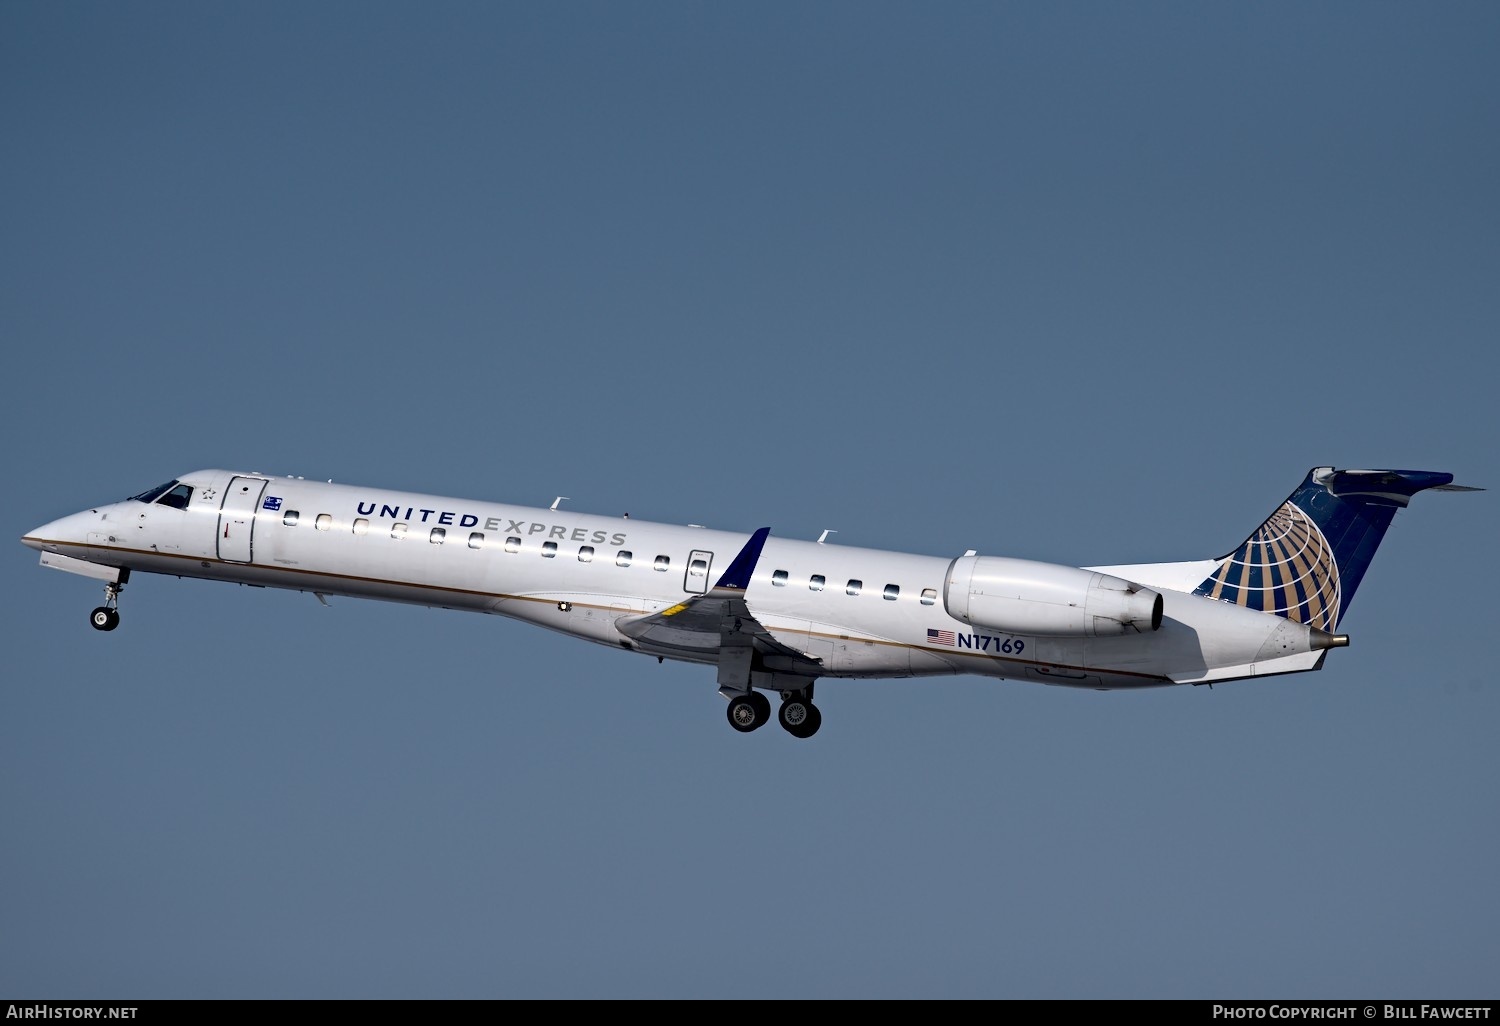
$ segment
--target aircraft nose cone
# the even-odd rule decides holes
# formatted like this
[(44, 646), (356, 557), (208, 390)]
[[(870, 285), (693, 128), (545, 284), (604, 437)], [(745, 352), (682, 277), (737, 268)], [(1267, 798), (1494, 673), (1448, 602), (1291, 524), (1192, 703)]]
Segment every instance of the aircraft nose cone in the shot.
[(53, 521), (34, 529), (22, 536), (21, 541), (25, 545), (36, 550), (43, 550), (46, 540), (56, 538), (59, 533), (56, 529), (59, 522)]
[(58, 544), (81, 544), (85, 542), (89, 523), (97, 521), (98, 517), (95, 512), (73, 514), (42, 525), (25, 534), (21, 539), (23, 544), (37, 550), (56, 548)]

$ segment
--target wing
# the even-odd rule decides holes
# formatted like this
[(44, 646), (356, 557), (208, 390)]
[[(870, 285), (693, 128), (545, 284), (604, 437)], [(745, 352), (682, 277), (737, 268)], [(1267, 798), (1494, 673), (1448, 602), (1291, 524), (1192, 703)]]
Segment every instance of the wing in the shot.
[(785, 657), (807, 667), (805, 672), (816, 673), (818, 661), (776, 640), (749, 610), (744, 597), (770, 529), (762, 528), (756, 531), (712, 588), (703, 595), (694, 595), (660, 612), (623, 617), (615, 623), (621, 633), (637, 642), (639, 648), (652, 654), (718, 663), (733, 650), (747, 668), (752, 655)]

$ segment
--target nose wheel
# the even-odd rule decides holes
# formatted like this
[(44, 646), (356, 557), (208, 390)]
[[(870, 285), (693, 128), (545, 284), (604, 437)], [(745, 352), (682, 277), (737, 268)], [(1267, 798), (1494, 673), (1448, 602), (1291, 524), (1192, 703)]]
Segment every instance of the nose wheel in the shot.
[(95, 608), (90, 615), (90, 623), (96, 630), (105, 631), (112, 631), (119, 625), (120, 617), (117, 606), (119, 591), (123, 586), (123, 582), (106, 584), (106, 604)]

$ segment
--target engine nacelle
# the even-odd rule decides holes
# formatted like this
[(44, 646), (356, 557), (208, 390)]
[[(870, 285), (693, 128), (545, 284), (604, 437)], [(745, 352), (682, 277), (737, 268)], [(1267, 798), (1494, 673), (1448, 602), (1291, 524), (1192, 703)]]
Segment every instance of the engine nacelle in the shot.
[(953, 561), (945, 588), (945, 606), (950, 615), (969, 624), (1001, 632), (1026, 635), (1095, 637), (1155, 631), (1162, 623), (1163, 598), (1158, 592), (1113, 576), (1074, 567), (1006, 557), (963, 556)]

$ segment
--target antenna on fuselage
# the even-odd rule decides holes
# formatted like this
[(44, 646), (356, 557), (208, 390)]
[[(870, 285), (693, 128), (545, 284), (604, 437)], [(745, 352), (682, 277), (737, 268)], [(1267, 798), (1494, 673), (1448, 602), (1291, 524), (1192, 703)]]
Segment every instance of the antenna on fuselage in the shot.
[(553, 511), (557, 511), (560, 502), (570, 498), (566, 496), (557, 496), (549, 508)]
[(817, 544), (824, 544), (828, 536), (833, 533), (837, 533), (836, 529), (825, 529), (817, 540)]

